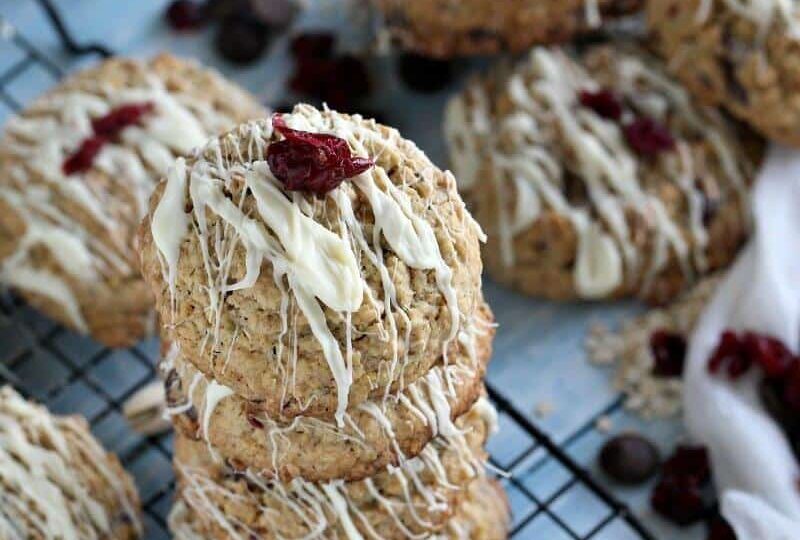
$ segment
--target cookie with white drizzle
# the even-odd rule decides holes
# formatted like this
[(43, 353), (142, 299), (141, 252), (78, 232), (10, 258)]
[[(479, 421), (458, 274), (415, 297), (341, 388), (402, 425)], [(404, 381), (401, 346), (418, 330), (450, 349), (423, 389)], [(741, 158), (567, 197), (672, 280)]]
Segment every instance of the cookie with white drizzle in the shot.
[(372, 0), (381, 12), (389, 35), (404, 48), (424, 55), (441, 58), (502, 52), (523, 52), (535, 44), (562, 43), (599, 28), (604, 22), (638, 10), (642, 3), (640, 0), (520, 0), (513, 2), (494, 2), (490, 0), (463, 0), (456, 2), (449, 0)]
[(655, 0), (647, 3), (647, 19), (654, 46), (665, 58), (670, 69), (700, 101), (725, 108), (767, 137), (791, 146), (800, 146), (800, 13), (800, 6), (793, 0)]
[(480, 248), (481, 230), (464, 207), (451, 173), (441, 171), (414, 145), (395, 130), (361, 118), (301, 105), (281, 117), (281, 132), (297, 138), (321, 138), (372, 166), (321, 196), (290, 190), (272, 173), (267, 154), (292, 144), (269, 120), (248, 122), (208, 143), (190, 158), (179, 160), (156, 190), (139, 235), (143, 273), (155, 293), (157, 307), (170, 340), (179, 343), (181, 354), (198, 369), (245, 399), (262, 402), (262, 408), (272, 418), (303, 415), (336, 420), (341, 426), (347, 408), (410, 384), (456, 348), (472, 315), (482, 305)]
[[(470, 483), (464, 499), (444, 530), (433, 536), (427, 537), (433, 540), (506, 540), (510, 527), (510, 512), (507, 498), (498, 482), (487, 477), (481, 477)], [(169, 515), (169, 526), (175, 540), (202, 540), (206, 538), (201, 531), (201, 525), (193, 510), (182, 500), (177, 500)]]
[(208, 138), (247, 119), (266, 115), (256, 100), (217, 74), (194, 64), (165, 54), (148, 61), (115, 58), (69, 77), (8, 122), (0, 146), (0, 282), (19, 292), (26, 300), (66, 326), (88, 334), (110, 346), (132, 345), (153, 329), (154, 317), (151, 295), (140, 276), (134, 245), (136, 228), (147, 209), (148, 198), (160, 177), (174, 160)]
[(485, 455), (482, 445), (496, 420), (492, 406), (482, 398), (470, 412), (456, 421), (458, 431), (448, 436), (442, 435), (427, 445), (421, 454), (366, 479), (353, 482), (338, 480), (316, 484), (297, 477), (288, 483), (266, 481), (259, 475), (249, 471), (238, 473), (214, 462), (203, 443), (177, 436), (175, 446), (179, 497), (193, 510), (205, 538), (352, 538), (404, 538), (421, 536), (446, 530), (448, 522), (458, 511), (472, 482), (483, 477)]
[(0, 537), (6, 539), (119, 540), (141, 538), (143, 533), (138, 497), (133, 481), (124, 471), (116, 456), (107, 453), (93, 437), (85, 420), (76, 416), (53, 416), (42, 406), (27, 401), (9, 386), (0, 387)]
[[(162, 362), (169, 405), (166, 410), (181, 433), (188, 437), (205, 441), (210, 450), (234, 469), (250, 468), (267, 477), (277, 477), (286, 482), (297, 476), (313, 482), (337, 479), (357, 480), (375, 473), (390, 464), (397, 465), (400, 459), (413, 457), (420, 453), (428, 442), (440, 433), (449, 434), (455, 429), (452, 422), (471, 408), (483, 390), (482, 380), (491, 352), (491, 343), (494, 333), (490, 310), (486, 307), (474, 324), (471, 341), (462, 345), (445, 366), (443, 361), (405, 388), (399, 395), (358, 404), (347, 411), (344, 427), (340, 428), (334, 422), (300, 416), (285, 420), (273, 419), (261, 411), (259, 403), (246, 401), (212, 379), (208, 379), (190, 363), (182, 359), (176, 346), (171, 348)], [(455, 390), (447, 392), (449, 384)]]
[(667, 301), (702, 275), (729, 264), (748, 231), (748, 189), (761, 154), (761, 141), (714, 109), (693, 104), (687, 92), (665, 74), (656, 60), (629, 44), (594, 46), (578, 58), (564, 48), (536, 48), (512, 70), (500, 70), (473, 83), (447, 106), (445, 125), (452, 166), (473, 212), (490, 237), (483, 259), (492, 278), (529, 294), (561, 300), (637, 296), (656, 302)]

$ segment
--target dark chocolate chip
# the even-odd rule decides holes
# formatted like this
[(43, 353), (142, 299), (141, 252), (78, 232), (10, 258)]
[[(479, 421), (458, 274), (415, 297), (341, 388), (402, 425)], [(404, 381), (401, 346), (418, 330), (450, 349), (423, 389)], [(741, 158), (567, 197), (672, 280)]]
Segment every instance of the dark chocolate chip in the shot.
[(602, 470), (613, 479), (621, 484), (632, 485), (639, 484), (651, 478), (655, 473), (660, 463), (660, 454), (655, 445), (641, 435), (634, 433), (623, 433), (607, 441), (599, 453), (598, 462)]

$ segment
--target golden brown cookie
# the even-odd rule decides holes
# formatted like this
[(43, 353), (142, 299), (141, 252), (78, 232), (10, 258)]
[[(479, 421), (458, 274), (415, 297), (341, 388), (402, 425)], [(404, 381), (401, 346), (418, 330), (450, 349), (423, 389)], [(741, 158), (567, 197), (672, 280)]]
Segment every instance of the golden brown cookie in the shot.
[(621, 44), (592, 47), (579, 58), (565, 48), (535, 48), (524, 61), (511, 69), (500, 69), (472, 84), (448, 105), (445, 124), (452, 166), (471, 209), (489, 237), (483, 256), (491, 278), (528, 294), (561, 300), (637, 296), (656, 302), (666, 302), (701, 276), (729, 264), (749, 231), (748, 189), (761, 154), (761, 143), (748, 132), (713, 109), (692, 102), (687, 92), (665, 74), (658, 62), (633, 46)]
[(162, 54), (149, 61), (115, 58), (71, 76), (7, 123), (0, 145), (0, 281), (20, 293), (27, 301), (58, 321), (111, 346), (132, 345), (151, 330), (154, 322), (151, 295), (140, 276), (134, 245), (136, 227), (147, 210), (147, 202), (153, 187), (174, 158), (205, 142), (207, 138), (245, 120), (267, 114), (254, 98), (220, 76), (193, 62)]
[(65, 417), (53, 416), (43, 407), (26, 401), (9, 386), (0, 387), (0, 537), (45, 540), (55, 538), (107, 539), (116, 540), (141, 538), (143, 533), (138, 497), (134, 484), (115, 456), (106, 452), (93, 437), (85, 420), (78, 416)]
[(665, 58), (670, 70), (701, 102), (725, 108), (767, 137), (791, 146), (800, 146), (800, 12), (796, 3), (771, 0), (744, 2), (736, 0), (652, 0), (647, 3), (647, 18), (654, 46)]
[(492, 416), (486, 417), (479, 405), (455, 423), (462, 433), (447, 437), (442, 436), (427, 445), (422, 454), (396, 467), (392, 466), (365, 480), (354, 482), (335, 481), (324, 483), (313, 483), (297, 478), (290, 483), (268, 482), (251, 472), (240, 474), (214, 463), (202, 442), (195, 442), (178, 435), (176, 439), (176, 465), (178, 469), (180, 498), (192, 511), (199, 530), (206, 538), (228, 538), (236, 534), (257, 538), (301, 537), (314, 532), (320, 537), (349, 536), (345, 531), (358, 531), (362, 536), (392, 539), (445, 531), (469, 492), (469, 484), (484, 477), (482, 445), (494, 421)]
[(284, 149), (288, 143), (269, 120), (247, 123), (209, 142), (195, 156), (177, 162), (155, 192), (139, 235), (143, 274), (154, 291), (158, 310), (170, 340), (178, 343), (182, 356), (208, 376), (249, 401), (259, 401), (269, 417), (311, 416), (343, 423), (346, 409), (421, 378), (429, 368), (458, 349), (458, 343), (471, 340), (477, 310), (483, 305), (481, 293), (480, 230), (464, 206), (451, 173), (441, 171), (413, 144), (394, 130), (362, 118), (300, 105), (281, 119), (304, 137), (334, 136), (358, 158), (374, 160), (374, 165), (322, 196), (290, 190), (274, 176), (265, 158), (279, 141)]
[[(485, 333), (477, 337), (472, 355), (462, 348), (445, 364), (441, 362), (398, 394), (364, 402), (349, 409), (344, 428), (339, 428), (332, 422), (303, 416), (281, 420), (272, 419), (260, 409), (260, 403), (247, 401), (233, 393), (216, 401), (220, 384), (210, 381), (173, 349), (162, 362), (169, 404), (167, 411), (179, 431), (188, 437), (204, 441), (232, 467), (237, 469), (252, 468), (264, 476), (276, 476), (287, 482), (298, 476), (310, 481), (324, 481), (336, 479), (357, 480), (373, 474), (391, 464), (397, 465), (401, 457), (410, 458), (419, 454), (428, 442), (439, 434), (453, 432), (453, 421), (470, 409), (482, 393), (485, 369), (490, 357), (493, 328), (487, 325)], [(491, 320), (491, 314), (486, 307), (486, 319)]]
[(505, 2), (486, 0), (372, 0), (382, 13), (387, 28), (391, 35), (402, 47), (427, 56), (446, 58), (457, 56), (506, 52), (521, 52), (536, 44), (560, 43), (568, 41), (579, 35), (599, 28), (605, 20), (635, 11), (641, 6), (641, 0), (521, 0)]

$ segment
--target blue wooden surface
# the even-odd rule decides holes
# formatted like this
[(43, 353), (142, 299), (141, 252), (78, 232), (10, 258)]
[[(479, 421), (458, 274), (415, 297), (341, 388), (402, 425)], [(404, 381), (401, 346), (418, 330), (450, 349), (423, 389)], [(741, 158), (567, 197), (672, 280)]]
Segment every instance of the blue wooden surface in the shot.
[[(587, 325), (596, 320), (612, 323), (636, 308), (625, 304), (582, 305), (556, 305), (520, 297), (487, 281), (486, 294), (500, 325), (488, 378), (518, 406), (580, 462), (594, 471), (593, 458), (606, 436), (591, 429), (580, 430), (596, 415), (619, 399), (611, 388), (608, 371), (588, 366), (582, 346)], [(164, 26), (162, 15), (166, 0), (113, 1), (67, 0), (57, 3), (74, 35), (84, 41), (101, 41), (119, 54), (148, 55), (165, 49), (212, 65), (271, 104), (288, 101), (284, 88), (290, 64), (286, 51), (287, 36), (277, 36), (264, 60), (243, 69), (226, 63), (214, 52), (210, 30), (194, 34), (176, 34)], [(447, 166), (440, 133), (441, 109), (447, 97), (458, 88), (459, 80), (446, 90), (433, 96), (407, 93), (393, 75), (390, 60), (376, 61), (373, 72), (377, 74), (373, 97), (366, 103), (372, 110), (379, 110), (408, 137), (416, 141), (439, 165)], [(68, 70), (93, 59), (76, 60), (65, 53), (39, 6), (31, 0), (0, 0), (0, 13), (42, 51)], [(550, 506), (553, 513), (566, 522), (581, 536), (603, 518), (604, 506), (585, 489), (575, 485), (559, 495)], [(542, 501), (549, 498), (570, 479), (566, 471), (542, 452), (536, 452), (511, 471)], [(703, 538), (700, 528), (677, 531), (653, 516), (647, 508), (646, 489), (614, 489), (615, 493), (630, 504), (659, 538)], [(680, 434), (678, 422), (662, 421), (646, 423), (619, 410), (612, 415), (613, 431), (632, 427), (647, 433), (666, 450)], [(296, 22), (296, 27), (343, 27), (348, 10), (331, 8), (335, 0), (318, 2)], [(34, 71), (7, 87), (8, 93), (20, 103), (25, 103), (53, 84), (51, 77)], [(506, 428), (489, 443), (493, 454), (500, 460), (514, 456), (529, 439), (505, 419)], [(517, 538), (552, 540), (567, 537), (547, 513), (539, 514)], [(635, 538), (619, 519), (592, 538), (613, 539)], [(97, 434), (105, 441), (112, 440), (113, 447), (124, 445), (129, 433), (119, 426)], [(0, 71), (15, 61), (15, 51), (0, 40)], [(533, 417), (534, 407), (541, 402), (551, 402), (554, 411), (542, 419)], [(341, 35), (345, 45), (357, 45), (362, 37), (357, 31)], [(76, 336), (68, 347), (89, 350), (94, 345)], [(91, 410), (92, 404), (78, 388), (73, 399), (83, 399), (79, 410)], [(169, 464), (158, 462), (142, 469), (163, 471)], [(523, 498), (511, 491), (512, 504), (523, 504)], [(10, 112), (0, 104), (0, 123)], [(531, 508), (516, 508), (519, 519)], [(135, 378), (136, 373), (124, 372), (124, 377)], [(46, 357), (38, 365), (47, 366)], [(104, 380), (113, 374), (101, 374)]]

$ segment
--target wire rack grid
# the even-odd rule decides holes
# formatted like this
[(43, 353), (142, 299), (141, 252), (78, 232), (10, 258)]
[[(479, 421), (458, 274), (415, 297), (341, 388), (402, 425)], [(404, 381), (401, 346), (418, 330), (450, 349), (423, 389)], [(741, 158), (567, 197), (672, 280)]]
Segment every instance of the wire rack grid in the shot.
[[(124, 418), (121, 408), (127, 399), (157, 376), (158, 340), (152, 339), (129, 349), (108, 349), (45, 318), (8, 291), (0, 294), (0, 384), (11, 384), (24, 395), (40, 401), (59, 414), (82, 414), (87, 418), (94, 433), (107, 448), (117, 454), (125, 467), (135, 477), (142, 501), (148, 539), (169, 538), (166, 519), (172, 500), (174, 481), (171, 463), (172, 433), (148, 437), (134, 433)], [(493, 467), (510, 473), (502, 479), (508, 493), (513, 515), (511, 539), (580, 540), (654, 539), (652, 535), (631, 511), (568, 454), (568, 447), (591, 429), (596, 418), (615, 412), (621, 407), (622, 399), (617, 399), (559, 445), (514, 406), (507, 395), (488, 384), (489, 394), (499, 411), (501, 428), (514, 434), (514, 445), (489, 443)], [(39, 77), (38, 86), (44, 88), (55, 83), (65, 75), (64, 69), (42, 53), (21, 33), (0, 16), (0, 119), (9, 116), (25, 105), (26, 97), (16, 96), (14, 89), (24, 77)], [(110, 49), (99, 43), (81, 44), (73, 39), (50, 0), (38, 0), (67, 52), (73, 55), (111, 55)], [(529, 480), (551, 470), (560, 475), (559, 487), (539, 494)], [(571, 504), (583, 504), (588, 509), (579, 521), (560, 510), (566, 492), (578, 493)]]

